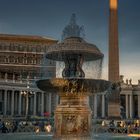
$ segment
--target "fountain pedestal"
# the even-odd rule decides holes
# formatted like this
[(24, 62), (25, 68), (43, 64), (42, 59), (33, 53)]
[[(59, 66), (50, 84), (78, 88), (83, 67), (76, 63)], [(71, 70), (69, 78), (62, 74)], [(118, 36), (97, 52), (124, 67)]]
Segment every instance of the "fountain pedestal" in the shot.
[(69, 93), (71, 94), (62, 94), (60, 97), (60, 104), (56, 107), (55, 114), (55, 137), (72, 136), (88, 136), (90, 135), (91, 125), (91, 115), (92, 113), (90, 108), (88, 104), (88, 96), (86, 95), (76, 95)]

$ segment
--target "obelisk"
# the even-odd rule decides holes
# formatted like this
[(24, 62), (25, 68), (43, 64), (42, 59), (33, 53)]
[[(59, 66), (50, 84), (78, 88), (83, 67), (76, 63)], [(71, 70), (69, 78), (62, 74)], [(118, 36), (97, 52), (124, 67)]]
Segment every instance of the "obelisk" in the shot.
[[(110, 10), (109, 15), (109, 72), (108, 74), (109, 78), (107, 79), (113, 83), (118, 83), (119, 81), (119, 53), (118, 36), (118, 0), (109, 0), (109, 6)], [(110, 96), (108, 104), (108, 117), (113, 118), (119, 118), (120, 114), (120, 100), (119, 91), (115, 89), (116, 90), (113, 90), (111, 95)]]

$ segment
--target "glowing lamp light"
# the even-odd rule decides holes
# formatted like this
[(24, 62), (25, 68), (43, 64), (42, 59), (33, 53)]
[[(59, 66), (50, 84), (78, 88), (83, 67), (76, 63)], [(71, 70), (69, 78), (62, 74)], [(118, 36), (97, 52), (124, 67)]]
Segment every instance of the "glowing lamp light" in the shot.
[(140, 134), (128, 134), (129, 137), (136, 137), (140, 138)]
[(110, 8), (113, 9), (117, 9), (118, 4), (118, 0), (110, 0)]

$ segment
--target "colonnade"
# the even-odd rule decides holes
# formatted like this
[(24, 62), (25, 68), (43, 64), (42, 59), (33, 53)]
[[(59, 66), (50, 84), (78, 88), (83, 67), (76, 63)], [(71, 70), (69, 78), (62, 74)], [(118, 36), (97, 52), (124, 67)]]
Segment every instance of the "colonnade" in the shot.
[(135, 110), (139, 111), (137, 113), (138, 116), (136, 117), (140, 118), (140, 94), (138, 94), (136, 95), (137, 99), (136, 101), (132, 98), (135, 96), (131, 93), (129, 94), (123, 94), (125, 97), (125, 106), (126, 118), (128, 119), (129, 118), (133, 118), (134, 116), (134, 105), (137, 100), (137, 109)]
[[(0, 97), (1, 107), (0, 113), (4, 115), (4, 116), (8, 116), (8, 115), (12, 116), (16, 115), (21, 116), (25, 115), (26, 107), (27, 103), (26, 102), (26, 96), (22, 95), (22, 91), (14, 90), (9, 89), (7, 90), (0, 89)], [(57, 94), (56, 96), (53, 100), (55, 100), (52, 104), (51, 100), (52, 102), (52, 94), (51, 93), (39, 92), (34, 92), (34, 93), (29, 95), (28, 104), (28, 114), (31, 115), (43, 115), (45, 111), (46, 112), (50, 112), (51, 113), (54, 109), (55, 107), (58, 103), (58, 98)], [(56, 104), (53, 104), (54, 103)]]
[[(106, 106), (105, 108), (106, 105), (105, 94), (103, 91), (103, 93), (95, 94), (91, 97), (89, 97), (91, 101), (92, 100), (91, 102), (90, 100), (90, 106), (93, 112), (93, 118), (105, 118), (106, 116), (106, 112), (105, 114), (106, 110)], [(100, 110), (100, 117), (98, 113), (99, 111), (97, 110)]]
[[(26, 97), (21, 94), (22, 90), (16, 90), (16, 88), (6, 89), (1, 87), (0, 90), (0, 114), (6, 116), (16, 116), (14, 115), (20, 116), (24, 116), (26, 112)], [(28, 100), (29, 102), (28, 114), (36, 116), (37, 115), (43, 115), (44, 112), (54, 112), (55, 108), (59, 101), (59, 98), (57, 94), (47, 93), (41, 91), (37, 91), (37, 89), (36, 89), (32, 92), (34, 93), (30, 95)], [(89, 103), (93, 113), (93, 117), (96, 118), (105, 118), (107, 117), (107, 113), (106, 106), (107, 102), (106, 98), (106, 94), (103, 92), (104, 93), (95, 94), (91, 97), (89, 97)], [(122, 91), (121, 95), (125, 96), (124, 100), (125, 108), (125, 113), (126, 119), (130, 119), (134, 117), (134, 113), (136, 109), (137, 110), (137, 114), (140, 119), (140, 94), (136, 94), (135, 98), (137, 98), (137, 106), (134, 106), (134, 105), (136, 101), (134, 100), (134, 94), (127, 92), (123, 93)]]

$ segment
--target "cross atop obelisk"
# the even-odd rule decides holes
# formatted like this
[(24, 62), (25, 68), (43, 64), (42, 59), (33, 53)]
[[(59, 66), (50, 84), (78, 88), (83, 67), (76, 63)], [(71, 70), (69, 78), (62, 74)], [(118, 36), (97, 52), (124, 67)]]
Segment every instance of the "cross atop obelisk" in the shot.
[(118, 0), (110, 0), (110, 9), (115, 9), (115, 11), (118, 7)]
[(114, 82), (118, 82), (119, 80), (119, 53), (118, 38), (118, 0), (108, 0), (110, 1), (109, 5), (110, 3), (110, 9), (109, 24), (109, 72), (108, 70), (109, 81)]

